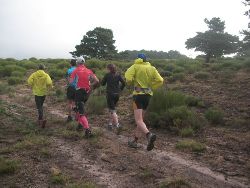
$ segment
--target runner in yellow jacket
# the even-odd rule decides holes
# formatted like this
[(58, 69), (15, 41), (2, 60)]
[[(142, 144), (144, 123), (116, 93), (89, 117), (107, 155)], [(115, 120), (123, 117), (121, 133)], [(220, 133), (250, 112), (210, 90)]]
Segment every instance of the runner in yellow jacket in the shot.
[(153, 94), (153, 90), (158, 88), (159, 87), (163, 84), (163, 79), (158, 72), (155, 67), (153, 67), (148, 61), (147, 63), (146, 56), (143, 54), (138, 54), (138, 58), (136, 59), (134, 64), (125, 72), (125, 76), (127, 84), (133, 86), (133, 103), (135, 120), (137, 125), (135, 132), (134, 140), (128, 142), (128, 146), (130, 147), (137, 148), (137, 143), (139, 136), (139, 131), (143, 132), (145, 134), (148, 141), (147, 148), (148, 152), (154, 148), (154, 143), (156, 139), (156, 135), (152, 133), (148, 130), (146, 125), (143, 120), (143, 115), (145, 110), (146, 110), (150, 100), (150, 98)]
[(43, 119), (43, 104), (45, 100), (47, 93), (48, 89), (52, 87), (52, 81), (50, 77), (44, 70), (45, 69), (44, 65), (40, 64), (38, 68), (39, 70), (33, 73), (28, 79), (28, 85), (30, 85), (32, 87), (33, 93), (35, 96), (35, 100), (38, 112), (38, 122), (39, 126), (45, 127), (46, 121), (47, 120)]

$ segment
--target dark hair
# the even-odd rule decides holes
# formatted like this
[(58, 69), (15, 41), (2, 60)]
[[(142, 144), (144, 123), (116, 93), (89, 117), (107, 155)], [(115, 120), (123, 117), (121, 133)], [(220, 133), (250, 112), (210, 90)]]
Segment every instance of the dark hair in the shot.
[(107, 67), (107, 69), (109, 69), (111, 73), (116, 73), (116, 66), (113, 64), (108, 64)]
[(70, 63), (72, 67), (73, 66), (76, 66), (76, 60), (75, 59), (71, 59)]
[(46, 67), (42, 64), (39, 64), (38, 67), (39, 70), (44, 70), (45, 68)]

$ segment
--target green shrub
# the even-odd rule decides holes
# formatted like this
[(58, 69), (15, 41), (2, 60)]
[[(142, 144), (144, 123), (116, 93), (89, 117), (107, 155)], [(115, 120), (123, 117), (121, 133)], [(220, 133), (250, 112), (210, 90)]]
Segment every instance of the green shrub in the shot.
[(31, 61), (30, 61), (25, 60), (21, 61), (17, 64), (27, 69), (37, 69), (38, 65), (38, 64)]
[(107, 62), (96, 59), (91, 59), (86, 62), (86, 66), (91, 69), (95, 68), (96, 69), (105, 69), (107, 64), (109, 63)]
[(189, 64), (191, 65), (187, 66), (186, 71), (190, 74), (192, 74), (201, 70), (201, 64)]
[(8, 84), (4, 83), (0, 83), (0, 94), (2, 94), (9, 93), (11, 90), (10, 86)]
[(49, 75), (50, 75), (52, 79), (61, 79), (62, 78), (66, 75), (66, 71), (59, 69), (53, 69), (49, 70)]
[(104, 110), (104, 109), (106, 106), (106, 98), (103, 96), (90, 96), (90, 97), (87, 103), (87, 110), (89, 113), (102, 114)]
[(16, 85), (21, 83), (24, 81), (19, 77), (9, 77), (8, 80), (8, 84), (11, 85)]
[(176, 106), (174, 107), (170, 109), (169, 109), (168, 113), (170, 118), (173, 120), (179, 120), (183, 121), (187, 120), (189, 116), (190, 116), (192, 112), (186, 107), (188, 106)]
[(159, 70), (160, 75), (163, 77), (167, 77), (172, 76), (172, 72), (168, 71), (161, 70), (160, 72)]
[(213, 124), (219, 124), (223, 123), (224, 114), (223, 113), (220, 109), (212, 107), (210, 108), (205, 112), (205, 116), (209, 122), (211, 122)]
[(188, 96), (185, 97), (185, 103), (189, 106), (197, 106), (200, 100), (201, 99), (199, 99), (196, 97), (188, 95)]
[(15, 160), (11, 160), (0, 157), (0, 175), (9, 174), (11, 174), (15, 172), (19, 167), (19, 162)]
[(209, 73), (205, 72), (199, 72), (194, 75), (194, 76), (196, 79), (207, 80), (209, 77)]
[(169, 64), (165, 66), (164, 69), (166, 71), (173, 72), (175, 68), (175, 65), (171, 64)]
[(189, 127), (185, 128), (184, 128), (180, 130), (180, 134), (182, 137), (186, 137), (193, 136), (194, 135), (194, 131), (193, 128)]
[(159, 127), (159, 122), (161, 117), (158, 113), (154, 112), (148, 112), (145, 118), (146, 118), (147, 123), (152, 126), (155, 127)]
[(207, 149), (206, 148), (202, 143), (197, 142), (193, 140), (181, 140), (183, 141), (179, 141), (176, 145), (176, 148), (182, 150), (188, 150), (194, 152), (203, 152)]
[(62, 62), (61, 62), (56, 65), (57, 69), (62, 69), (69, 68), (70, 67), (70, 63), (65, 61), (64, 61)]
[(250, 71), (250, 59), (247, 60), (243, 63), (243, 67), (249, 69)]
[(12, 72), (16, 71), (25, 73), (26, 71), (27, 70), (22, 67), (15, 65), (7, 65), (3, 67), (0, 67), (0, 73), (1, 77), (6, 77), (11, 76)]
[(173, 108), (171, 107), (185, 105), (185, 95), (180, 92), (169, 90), (171, 91), (167, 91), (164, 89), (160, 89), (155, 91), (153, 96), (151, 100), (148, 108), (149, 110), (149, 112), (154, 112), (160, 114), (164, 112), (168, 109)]
[(174, 73), (171, 77), (170, 75), (169, 81), (174, 82), (175, 81), (179, 81), (177, 80), (181, 81), (184, 81), (185, 75), (184, 73)]
[(25, 73), (23, 72), (17, 71), (13, 71), (11, 74), (12, 77), (19, 77), (19, 78), (24, 76)]
[(53, 174), (52, 174), (50, 178), (51, 183), (53, 184), (57, 184), (64, 185), (67, 181), (68, 178), (65, 176), (61, 174), (55, 174), (57, 175)]
[(185, 69), (182, 67), (176, 67), (173, 72), (176, 73), (180, 73), (184, 72)]

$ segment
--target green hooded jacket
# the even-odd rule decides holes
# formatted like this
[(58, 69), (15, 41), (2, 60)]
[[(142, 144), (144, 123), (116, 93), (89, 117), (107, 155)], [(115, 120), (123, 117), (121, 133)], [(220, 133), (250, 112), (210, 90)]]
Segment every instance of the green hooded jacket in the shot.
[(142, 90), (147, 90), (147, 94), (153, 95), (153, 90), (159, 88), (163, 83), (163, 79), (158, 72), (155, 67), (154, 67), (148, 62), (142, 62), (144, 61), (140, 58), (137, 58), (134, 63), (125, 73), (126, 82), (134, 87), (133, 95), (137, 95), (144, 94), (146, 93)]

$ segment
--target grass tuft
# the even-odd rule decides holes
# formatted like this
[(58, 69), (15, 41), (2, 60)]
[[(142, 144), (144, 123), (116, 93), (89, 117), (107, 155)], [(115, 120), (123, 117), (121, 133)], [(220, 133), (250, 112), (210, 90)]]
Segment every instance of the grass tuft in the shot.
[(0, 157), (0, 175), (9, 174), (11, 174), (15, 172), (19, 167), (19, 162), (15, 160), (12, 160), (6, 159), (2, 157)]
[(193, 140), (181, 140), (183, 141), (179, 141), (176, 145), (176, 148), (180, 150), (188, 150), (194, 152), (204, 152), (206, 149), (206, 147), (202, 144)]

